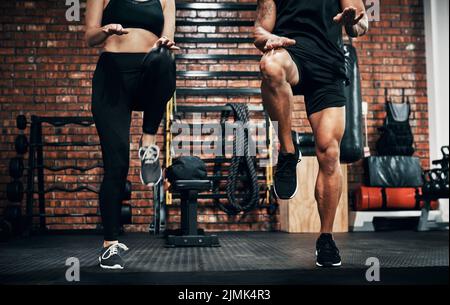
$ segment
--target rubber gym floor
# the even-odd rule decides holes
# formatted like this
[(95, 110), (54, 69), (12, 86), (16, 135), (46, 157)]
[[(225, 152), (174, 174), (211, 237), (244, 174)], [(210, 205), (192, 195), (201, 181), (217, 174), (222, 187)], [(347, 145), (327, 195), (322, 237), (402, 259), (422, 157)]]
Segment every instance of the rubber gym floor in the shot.
[(343, 267), (333, 269), (316, 269), (314, 261), (315, 234), (255, 233), (218, 233), (222, 247), (214, 248), (165, 248), (163, 238), (146, 234), (125, 234), (121, 240), (131, 249), (126, 256), (127, 265), (125, 270), (108, 271), (102, 270), (97, 266), (97, 257), (101, 236), (93, 235), (42, 235), (14, 240), (0, 244), (0, 284), (68, 284), (65, 278), (67, 257), (77, 257), (80, 262), (80, 284), (147, 284), (170, 285), (210, 284), (241, 285), (314, 285), (319, 284), (352, 285), (375, 284), (367, 282), (365, 274), (367, 270), (366, 262), (368, 258), (374, 257), (378, 259), (381, 267), (379, 284), (448, 284), (449, 276), (449, 232), (433, 232), (421, 233), (406, 231), (392, 232), (336, 234), (335, 238), (343, 256)]

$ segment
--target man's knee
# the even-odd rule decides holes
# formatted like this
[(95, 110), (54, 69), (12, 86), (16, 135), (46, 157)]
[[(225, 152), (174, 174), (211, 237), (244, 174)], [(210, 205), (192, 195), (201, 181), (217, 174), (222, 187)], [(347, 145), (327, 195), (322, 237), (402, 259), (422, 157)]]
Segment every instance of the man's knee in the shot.
[(273, 55), (267, 55), (262, 58), (260, 64), (260, 69), (263, 77), (263, 81), (270, 85), (275, 85), (284, 81), (286, 81), (286, 72), (281, 60), (280, 55), (275, 54)]
[(333, 140), (326, 144), (320, 145), (317, 146), (317, 156), (320, 168), (325, 175), (333, 175), (339, 170), (340, 162), (340, 148), (337, 140)]

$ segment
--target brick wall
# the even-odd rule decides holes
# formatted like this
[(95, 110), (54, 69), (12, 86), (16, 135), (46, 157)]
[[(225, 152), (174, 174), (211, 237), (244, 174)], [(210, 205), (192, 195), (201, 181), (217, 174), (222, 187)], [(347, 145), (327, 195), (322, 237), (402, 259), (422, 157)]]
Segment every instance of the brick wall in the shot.
[[(0, 161), (0, 208), (6, 205), (5, 184), (10, 181), (7, 169), (9, 159), (16, 155), (13, 143), (18, 132), (15, 126), (15, 118), (20, 112), (26, 115), (75, 116), (90, 116), (91, 80), (99, 50), (87, 48), (83, 39), (83, 21), (68, 23), (65, 18), (65, 0), (2, 0), (0, 4), (0, 120), (1, 124)], [(418, 155), (422, 158), (424, 167), (428, 167), (428, 128), (424, 29), (422, 0), (384, 0), (381, 4), (381, 22), (374, 22), (369, 35), (355, 42), (359, 55), (364, 100), (369, 103), (369, 143), (373, 150), (378, 137), (377, 129), (382, 123), (384, 115), (384, 88), (389, 88), (394, 100), (401, 100), (401, 88), (406, 88), (406, 94), (411, 97), (413, 110), (412, 121)], [(133, 197), (131, 202), (134, 208), (133, 225), (126, 227), (131, 231), (146, 231), (152, 214), (152, 194), (139, 184), (139, 162), (135, 157), (138, 143), (141, 120), (140, 113), (134, 113), (132, 131), (132, 159), (129, 179), (133, 182)], [(265, 209), (243, 217), (229, 217), (215, 208), (201, 208), (200, 221), (204, 227), (210, 230), (270, 230), (278, 228), (277, 217), (267, 216)], [(74, 212), (96, 212), (97, 199), (95, 194), (83, 192), (74, 194), (52, 193), (46, 195), (49, 213)], [(57, 149), (46, 152), (47, 165), (73, 165), (84, 166), (100, 160), (101, 154), (98, 147), (71, 149)], [(221, 37), (249, 37), (250, 28), (210, 27), (183, 26), (178, 28), (178, 36)], [(252, 45), (222, 44), (182, 44), (183, 52), (219, 54), (259, 54)], [(46, 184), (61, 184), (69, 187), (75, 183), (98, 185), (101, 177), (101, 170), (91, 170), (84, 176), (72, 171), (46, 174)], [(70, 127), (66, 128), (44, 128), (44, 133), (49, 141), (57, 138), (61, 141), (84, 140), (97, 141), (95, 128)], [(208, 61), (208, 66), (195, 62), (179, 62), (179, 69), (221, 71), (233, 70), (257, 71), (258, 64), (243, 61), (225, 64), (221, 62)], [(199, 87), (259, 87), (259, 81), (239, 80), (218, 80), (212, 81), (192, 80), (178, 82), (180, 86)], [(254, 12), (200, 11), (179, 11), (179, 18), (226, 18), (253, 19)], [(98, 218), (78, 218), (52, 219), (53, 228), (83, 228), (96, 226)], [(259, 103), (259, 98), (188, 98), (179, 99), (178, 103), (225, 103), (231, 101)], [(299, 131), (309, 131), (303, 104), (297, 103), (295, 111), (295, 128)], [(356, 163), (350, 167), (350, 189), (361, 182), (362, 174), (361, 163)], [(178, 209), (170, 209), (170, 221), (179, 221)], [(254, 2), (250, 1), (229, 1), (234, 2)], [(162, 144), (162, 136), (158, 139)]]

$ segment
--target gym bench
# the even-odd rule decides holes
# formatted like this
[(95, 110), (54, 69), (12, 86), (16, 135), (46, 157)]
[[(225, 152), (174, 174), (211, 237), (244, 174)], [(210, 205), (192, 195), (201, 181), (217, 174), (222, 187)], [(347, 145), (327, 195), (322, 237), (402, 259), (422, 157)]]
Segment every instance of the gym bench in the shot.
[(166, 231), (167, 238), (166, 245), (168, 247), (220, 247), (219, 238), (215, 235), (205, 235), (204, 229), (199, 229), (197, 219), (198, 196), (200, 192), (210, 191), (212, 187), (212, 180), (181, 180), (174, 183), (171, 187), (170, 192), (175, 194), (179, 194), (181, 199), (181, 228), (173, 231)]

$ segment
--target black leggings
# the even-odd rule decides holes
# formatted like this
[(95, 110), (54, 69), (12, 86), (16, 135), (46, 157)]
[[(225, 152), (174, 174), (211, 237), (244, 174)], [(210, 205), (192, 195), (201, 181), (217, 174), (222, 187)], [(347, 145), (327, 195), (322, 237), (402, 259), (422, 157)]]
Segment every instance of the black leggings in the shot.
[(138, 102), (136, 93), (142, 85), (140, 83), (143, 70), (142, 65), (146, 53), (111, 53), (105, 52), (100, 57), (93, 78), (92, 113), (100, 140), (104, 167), (104, 176), (100, 189), (99, 202), (104, 230), (105, 240), (110, 241), (117, 240), (121, 225), (120, 221), (121, 207), (129, 167), (130, 145), (130, 127), (132, 110), (144, 110), (143, 131), (148, 134), (156, 134), (166, 109), (167, 101), (155, 101), (154, 94), (151, 90), (147, 91), (147, 99), (140, 97)]

